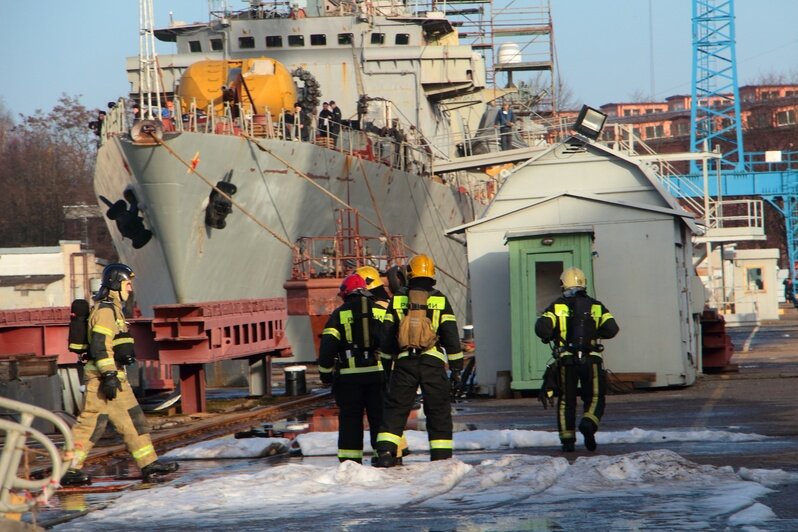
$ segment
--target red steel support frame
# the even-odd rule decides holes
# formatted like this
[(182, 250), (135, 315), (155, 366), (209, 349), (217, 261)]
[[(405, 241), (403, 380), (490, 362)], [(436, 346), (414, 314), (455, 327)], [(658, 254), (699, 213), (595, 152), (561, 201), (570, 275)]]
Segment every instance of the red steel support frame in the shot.
[(247, 358), (251, 364), (262, 362), (265, 370), (264, 381), (267, 395), (271, 392), (271, 357), (290, 356), (291, 352), (285, 333), (285, 326), (287, 318), (286, 301), (282, 298), (223, 301), (190, 304), (162, 305), (154, 307), (155, 316), (152, 321), (152, 328), (162, 364), (180, 364), (181, 401), (183, 413), (194, 413), (206, 410), (204, 364), (224, 360)]
[[(135, 341), (138, 364), (143, 367), (148, 389), (170, 389), (174, 387), (169, 368), (171, 364), (179, 364), (183, 414), (204, 411), (206, 406), (205, 393), (204, 364), (216, 361), (247, 358), (251, 367), (261, 368), (265, 395), (271, 394), (271, 357), (291, 356), (291, 350), (285, 335), (287, 312), (285, 298), (225, 301), (175, 305), (162, 305), (153, 307), (155, 318), (135, 318), (129, 320), (130, 329)], [(51, 307), (0, 311), (0, 356), (32, 353), (37, 356), (58, 355), (58, 365), (73, 365), (78, 363), (76, 355), (67, 350), (70, 309), (66, 307)]]

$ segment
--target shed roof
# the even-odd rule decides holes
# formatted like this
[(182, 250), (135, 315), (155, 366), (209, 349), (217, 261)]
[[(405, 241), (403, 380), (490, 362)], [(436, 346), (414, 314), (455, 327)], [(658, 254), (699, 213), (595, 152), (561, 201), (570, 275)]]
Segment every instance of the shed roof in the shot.
[[(653, 204), (633, 203), (617, 200), (612, 200), (605, 197), (584, 192), (566, 190), (558, 194), (552, 195), (535, 200), (528, 204), (513, 210), (489, 217), (485, 217), (447, 230), (444, 234), (451, 235), (463, 232), (467, 229), (502, 217), (565, 195), (627, 207), (670, 214), (680, 218), (694, 234), (702, 234), (703, 230), (694, 222), (694, 215), (683, 209), (672, 195), (666, 190), (652, 169), (633, 156), (629, 156), (604, 145), (581, 136), (571, 136), (560, 143), (553, 145), (514, 167), (510, 171), (510, 175), (505, 179), (491, 203), (500, 200), (501, 190), (514, 176), (521, 169), (544, 159), (564, 144), (579, 146), (604, 155), (610, 158), (615, 158), (635, 166), (669, 207), (665, 208)], [(566, 160), (561, 164), (568, 164)]]
[(646, 211), (668, 214), (682, 219), (687, 226), (695, 233), (701, 232), (693, 220), (693, 215), (680, 208), (676, 209), (641, 203), (632, 203), (619, 200), (612, 200), (602, 196), (581, 192), (576, 192), (566, 191), (559, 194), (551, 195), (509, 211), (503, 212), (493, 216), (483, 218), (449, 229), (444, 233), (448, 235), (461, 233), (470, 228), (502, 218), (530, 208), (533, 208), (552, 201), (562, 197), (570, 197), (597, 202)]

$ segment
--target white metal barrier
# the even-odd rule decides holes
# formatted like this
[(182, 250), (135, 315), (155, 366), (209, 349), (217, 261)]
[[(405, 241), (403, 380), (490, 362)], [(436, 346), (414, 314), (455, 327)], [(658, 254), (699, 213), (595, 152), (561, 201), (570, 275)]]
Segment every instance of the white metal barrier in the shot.
[[(67, 424), (55, 414), (42, 408), (18, 401), (0, 397), (0, 408), (19, 414), (19, 422), (0, 418), (0, 430), (5, 431), (5, 440), (0, 456), (0, 513), (28, 511), (38, 504), (46, 502), (59, 486), (59, 481), (67, 466), (63, 460), (71, 460), (74, 450), (71, 431)], [(19, 477), (20, 464), (28, 448), (28, 439), (40, 445), (52, 464), (49, 476), (34, 480)], [(40, 418), (51, 423), (63, 434), (64, 440), (63, 456), (57, 447), (46, 435), (31, 427), (35, 418)]]

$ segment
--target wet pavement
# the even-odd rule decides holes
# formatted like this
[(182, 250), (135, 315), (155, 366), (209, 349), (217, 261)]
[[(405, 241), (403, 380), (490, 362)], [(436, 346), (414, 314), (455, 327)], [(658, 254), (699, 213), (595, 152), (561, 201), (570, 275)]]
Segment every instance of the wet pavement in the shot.
[[(615, 393), (608, 396), (601, 431), (624, 431), (636, 428), (647, 430), (712, 430), (762, 434), (769, 437), (763, 441), (735, 443), (723, 442), (674, 442), (600, 445), (595, 454), (616, 455), (655, 449), (668, 449), (698, 464), (791, 471), (798, 472), (798, 406), (794, 398), (798, 382), (798, 311), (787, 309), (781, 321), (728, 329), (735, 347), (734, 371), (700, 375), (695, 385), (689, 387)], [(545, 410), (535, 398), (498, 400), (479, 398), (458, 402), (455, 407), (455, 422), (461, 429), (516, 429), (556, 431), (554, 409)], [(463, 522), (456, 516), (417, 515), (417, 521), (409, 521), (406, 513), (389, 511), (382, 514), (378, 522), (370, 518), (354, 519), (346, 525), (345, 530), (373, 530), (376, 525), (388, 529), (405, 525), (413, 529), (460, 529), (482, 529), (481, 522), (490, 529), (517, 529), (518, 520), (509, 528), (503, 528), (500, 518), (473, 515)], [(182, 462), (178, 483), (189, 483), (198, 478), (221, 478), (228, 474), (260, 470), (271, 465), (292, 462), (334, 465), (335, 457), (301, 457), (283, 456), (246, 460), (199, 460)], [(63, 518), (111, 504), (120, 494), (68, 494), (56, 494), (50, 508), (43, 508), (36, 518), (40, 524), (53, 524)], [(536, 530), (562, 530), (583, 528), (580, 523), (563, 517), (576, 508), (590, 511), (590, 500), (572, 501), (571, 507), (551, 508), (539, 516), (531, 508), (523, 526)], [(798, 520), (798, 484), (789, 484), (760, 499), (782, 519)], [(270, 426), (282, 435), (287, 426), (297, 427), (307, 422), (310, 430), (332, 430), (326, 425), (335, 413), (327, 407), (296, 419), (287, 419)], [(92, 473), (121, 475), (134, 474), (127, 468), (137, 469), (126, 461), (118, 461)], [(473, 465), (502, 451), (457, 452), (458, 458)], [(516, 454), (562, 456), (558, 447), (513, 449)], [(570, 461), (594, 454), (580, 448), (566, 456)], [(258, 523), (235, 523), (240, 530), (258, 529)], [(285, 522), (286, 529), (303, 529), (301, 519), (295, 523)], [(551, 525), (552, 515), (559, 516), (556, 525)], [(238, 392), (229, 390), (221, 393), (233, 396)]]

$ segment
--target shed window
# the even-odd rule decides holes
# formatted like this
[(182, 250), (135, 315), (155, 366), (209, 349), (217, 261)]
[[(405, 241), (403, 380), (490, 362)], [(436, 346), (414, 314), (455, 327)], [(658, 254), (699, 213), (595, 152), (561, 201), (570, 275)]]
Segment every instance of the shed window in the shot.
[(351, 33), (341, 33), (343, 34), (338, 34), (338, 44), (341, 45), (351, 45), (353, 42), (353, 34)]
[(385, 40), (385, 34), (383, 33), (372, 33), (371, 36), (371, 44), (377, 44), (381, 45), (384, 44)]
[(211, 50), (216, 51), (222, 51), (223, 49), (223, 40), (221, 39), (215, 38), (217, 39), (212, 39), (210, 40)]
[(283, 45), (282, 36), (266, 36), (266, 46), (270, 48), (277, 47), (282, 47)]
[(291, 35), (289, 36), (288, 37), (288, 45), (292, 47), (300, 47), (305, 45), (304, 40), (304, 36), (302, 35)]
[(202, 52), (202, 49), (200, 41), (195, 40), (191, 40), (190, 42), (189, 40), (189, 51), (193, 53)]
[(326, 46), (326, 34), (311, 34), (310, 38), (310, 42), (311, 46)]
[(746, 276), (747, 280), (748, 290), (753, 291), (760, 291), (764, 290), (764, 284), (763, 279), (762, 268), (757, 267), (753, 268), (746, 268)]
[(240, 49), (254, 49), (255, 45), (254, 37), (248, 36), (246, 37), (239, 37), (238, 41)]
[(409, 34), (402, 33), (395, 35), (395, 44), (398, 45), (408, 45), (409, 43)]

